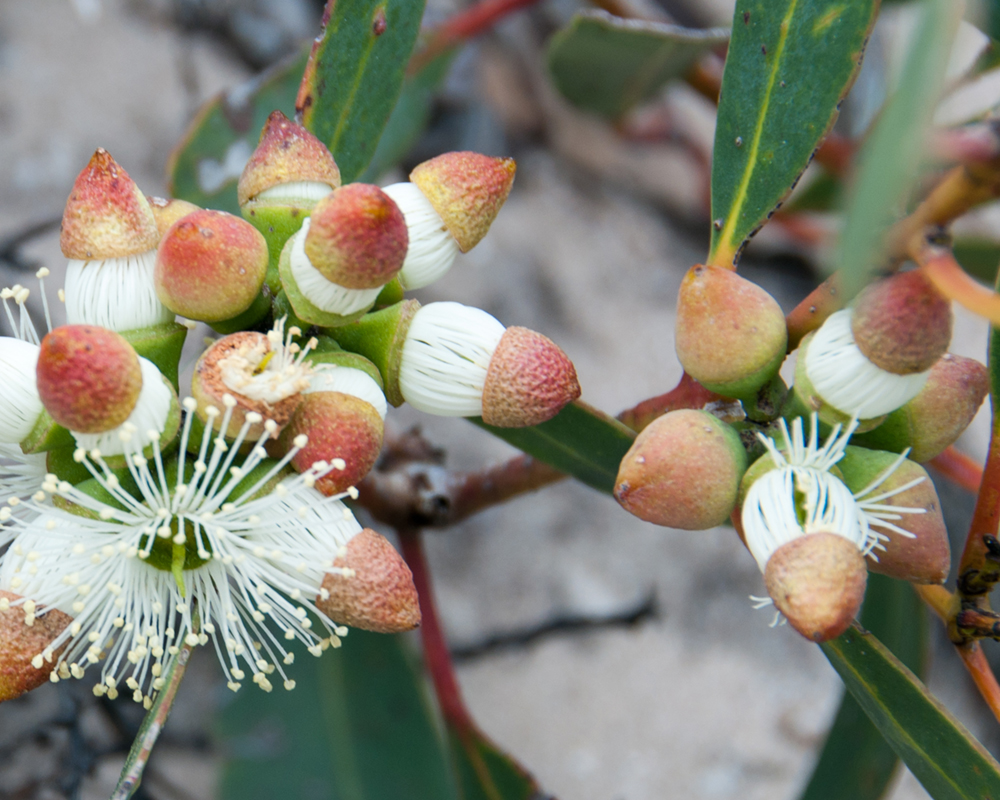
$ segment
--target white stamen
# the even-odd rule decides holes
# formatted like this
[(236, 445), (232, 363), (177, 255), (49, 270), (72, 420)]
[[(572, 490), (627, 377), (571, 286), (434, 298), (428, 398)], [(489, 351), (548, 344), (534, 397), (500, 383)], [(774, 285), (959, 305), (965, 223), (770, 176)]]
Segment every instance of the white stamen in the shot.
[(326, 279), (311, 263), (305, 253), (304, 246), (311, 220), (307, 218), (298, 232), (293, 235), (290, 253), (290, 267), (293, 278), (301, 293), (318, 308), (329, 313), (348, 315), (370, 308), (381, 291), (381, 287), (373, 289), (348, 289)]
[(404, 182), (384, 187), (383, 191), (393, 199), (404, 216), (408, 233), (408, 248), (403, 266), (397, 277), (405, 290), (414, 290), (427, 286), (444, 276), (452, 266), (460, 250), (457, 242), (447, 229), (443, 220), (420, 189), (414, 183)]
[(174, 320), (175, 315), (159, 302), (153, 280), (156, 255), (156, 249), (141, 254), (98, 261), (70, 260), (67, 269), (65, 287), (67, 320), (69, 324), (93, 324), (119, 332), (153, 326)]
[(362, 370), (350, 367), (319, 363), (314, 365), (314, 372), (310, 379), (309, 387), (302, 393), (306, 394), (317, 392), (338, 392), (358, 397), (373, 406), (384, 421), (388, 408), (384, 394), (373, 378)]

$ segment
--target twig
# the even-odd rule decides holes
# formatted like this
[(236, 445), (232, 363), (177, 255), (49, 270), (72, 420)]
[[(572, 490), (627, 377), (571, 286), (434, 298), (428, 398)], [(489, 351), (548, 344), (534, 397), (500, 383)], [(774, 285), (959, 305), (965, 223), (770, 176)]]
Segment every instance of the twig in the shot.
[(984, 287), (967, 274), (958, 263), (950, 249), (924, 242), (919, 248), (912, 251), (911, 255), (940, 292), (974, 313), (985, 318), (995, 325), (1000, 325), (1000, 294)]
[(946, 450), (929, 462), (936, 470), (956, 484), (974, 494), (978, 494), (983, 479), (983, 467), (969, 456), (959, 451), (953, 446), (949, 446)]
[(789, 352), (797, 348), (804, 337), (821, 326), (829, 316), (844, 307), (838, 287), (838, 276), (835, 272), (818, 286), (787, 315), (786, 320), (788, 331), (788, 348)]
[(913, 588), (921, 598), (941, 620), (947, 623), (951, 612), (954, 600), (954, 594), (941, 585), (912, 584)]
[(670, 411), (685, 408), (702, 408), (711, 403), (725, 400), (721, 396), (704, 388), (685, 372), (674, 389), (662, 395), (645, 400), (616, 416), (618, 420), (633, 430), (639, 432), (655, 419)]
[(1000, 723), (1000, 688), (995, 675), (988, 662), (980, 644), (976, 642), (970, 642), (957, 648), (957, 649), (963, 663), (969, 672), (977, 688), (996, 719)]

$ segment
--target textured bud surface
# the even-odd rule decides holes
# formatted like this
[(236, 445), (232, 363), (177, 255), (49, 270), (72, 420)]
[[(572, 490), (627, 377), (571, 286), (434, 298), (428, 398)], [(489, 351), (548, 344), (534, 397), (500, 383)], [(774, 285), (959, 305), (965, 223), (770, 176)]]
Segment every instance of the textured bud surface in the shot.
[[(30, 626), (26, 624), (26, 613), (23, 607), (16, 606), (0, 609), (0, 702), (15, 698), (46, 683), (52, 668), (51, 663), (46, 663), (39, 669), (32, 665), (32, 659), (45, 650), (72, 621), (70, 616), (54, 609), (39, 617), (35, 618)], [(0, 601), (7, 601), (3, 605), (22, 599), (18, 595), (0, 589)]]
[(416, 589), (409, 568), (395, 549), (385, 538), (371, 529), (365, 528), (348, 542), (345, 554), (337, 557), (333, 566), (353, 570), (353, 576), (349, 577), (333, 573), (326, 574), (321, 587), (329, 593), (328, 599), (317, 598), (316, 607), (337, 623), (381, 633), (395, 633), (411, 630), (420, 624), (421, 617)]
[(693, 410), (677, 410), (657, 418), (641, 432), (621, 462), (614, 491), (615, 498), (627, 511), (644, 520), (663, 526), (691, 530), (701, 530), (717, 526), (727, 520), (735, 505), (740, 482), (747, 465), (746, 452), (737, 434), (727, 425), (708, 412)]
[(538, 424), (552, 418), (566, 405), (579, 397), (581, 392), (574, 366), (564, 352), (548, 338), (527, 328), (514, 326), (506, 329), (491, 358), (483, 389), (482, 416), (484, 423), (501, 427), (524, 427)]
[(36, 372), (38, 392), (46, 408), (56, 422), (75, 432), (98, 433), (111, 430), (124, 423), (136, 405), (143, 383), (138, 356), (132, 346), (119, 334), (99, 327), (80, 325), (67, 325), (54, 329), (41, 342)]
[(449, 152), (424, 162), (416, 167), (410, 174), (410, 181), (420, 189), (443, 220), (450, 233), (456, 240), (462, 252), (468, 252), (485, 236), (510, 192), (516, 171), (516, 162), (509, 158), (495, 158), (472, 152)]
[(180, 199), (168, 199), (152, 196), (146, 196), (156, 222), (159, 234), (161, 238), (173, 224), (183, 217), (201, 209), (196, 204)]

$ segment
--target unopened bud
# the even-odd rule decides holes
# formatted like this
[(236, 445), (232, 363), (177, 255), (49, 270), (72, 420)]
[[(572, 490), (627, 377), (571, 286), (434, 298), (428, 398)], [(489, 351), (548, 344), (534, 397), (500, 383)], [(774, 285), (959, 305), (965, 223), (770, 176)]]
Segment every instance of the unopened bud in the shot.
[(708, 412), (693, 410), (676, 410), (657, 418), (641, 432), (621, 462), (614, 491), (615, 498), (627, 511), (644, 520), (663, 526), (691, 530), (707, 529), (725, 523), (735, 506), (741, 479), (747, 467), (747, 455), (739, 437), (731, 428)]
[(678, 357), (686, 372), (708, 389), (728, 397), (744, 398), (753, 395), (774, 377), (786, 355), (787, 331), (784, 316), (778, 304), (767, 292), (728, 269), (714, 266), (696, 265), (689, 270), (682, 282), (678, 297), (675, 346)]
[(317, 608), (337, 623), (380, 633), (395, 633), (411, 630), (420, 624), (421, 617), (418, 598), (410, 569), (392, 545), (383, 536), (365, 527), (346, 544), (346, 552), (334, 561), (334, 567), (351, 571), (350, 577), (337, 573), (329, 573), (324, 577), (322, 588), (328, 595), (315, 600)]
[[(45, 651), (72, 621), (72, 617), (52, 608), (44, 614), (36, 617), (32, 625), (25, 625), (25, 609), (20, 605), (11, 605), (0, 613), (0, 702), (15, 698), (48, 682), (54, 664), (45, 662), (40, 669), (32, 665), (32, 660)], [(0, 598), (11, 604), (24, 599), (18, 595), (0, 589)]]
[(817, 532), (795, 538), (779, 547), (768, 560), (764, 573), (767, 590), (776, 607), (799, 633), (811, 641), (822, 642), (835, 638), (845, 632), (859, 611), (864, 597), (867, 579), (867, 570), (863, 556), (854, 543), (835, 533)]
[(152, 196), (146, 196), (156, 222), (159, 234), (161, 238), (173, 224), (183, 217), (200, 209), (200, 207), (188, 201), (177, 198), (164, 198)]

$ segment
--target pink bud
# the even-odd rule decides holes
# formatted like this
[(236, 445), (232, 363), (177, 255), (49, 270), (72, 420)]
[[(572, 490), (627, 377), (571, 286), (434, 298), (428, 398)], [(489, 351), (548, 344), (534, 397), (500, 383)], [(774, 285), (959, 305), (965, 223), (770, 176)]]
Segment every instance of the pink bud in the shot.
[[(0, 610), (0, 702), (13, 699), (42, 685), (49, 680), (52, 665), (45, 662), (41, 668), (32, 666), (32, 660), (44, 652), (72, 621), (71, 617), (53, 608), (43, 615), (32, 619), (32, 625), (27, 625), (25, 609), (20, 605)], [(0, 600), (9, 603), (23, 599), (18, 595), (0, 589)]]

